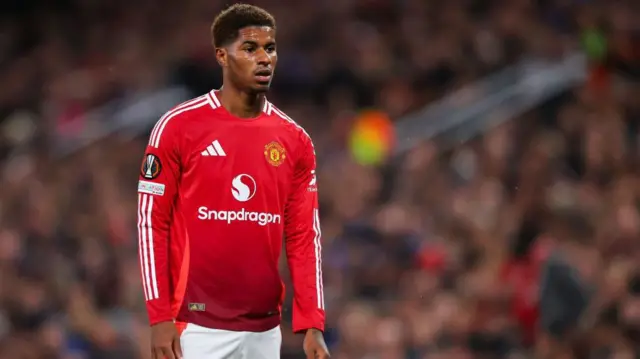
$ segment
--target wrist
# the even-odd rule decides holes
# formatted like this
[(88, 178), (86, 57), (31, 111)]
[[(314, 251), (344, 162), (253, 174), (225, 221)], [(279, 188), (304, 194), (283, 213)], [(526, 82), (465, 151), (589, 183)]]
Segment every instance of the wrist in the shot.
[(311, 328), (306, 329), (303, 331), (305, 334), (309, 334), (309, 333), (313, 335), (316, 334), (323, 334), (323, 331), (320, 329), (313, 327)]
[(169, 322), (174, 323), (174, 319), (171, 317), (157, 317), (159, 318), (154, 318), (154, 320), (150, 320), (149, 322), (149, 326), (152, 327), (158, 324)]
[(292, 328), (294, 333), (297, 334), (303, 334), (307, 332), (308, 330), (312, 329), (317, 330), (321, 332), (324, 332), (325, 328), (325, 326), (323, 322), (313, 322), (309, 321), (311, 322), (298, 323), (294, 323), (293, 328)]

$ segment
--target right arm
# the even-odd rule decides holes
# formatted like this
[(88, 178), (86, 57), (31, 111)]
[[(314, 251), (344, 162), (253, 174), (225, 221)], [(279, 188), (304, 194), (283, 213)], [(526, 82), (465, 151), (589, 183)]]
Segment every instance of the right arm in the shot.
[(173, 322), (174, 318), (171, 309), (171, 299), (172, 295), (169, 280), (170, 276), (169, 257), (169, 236), (171, 225), (173, 208), (178, 191), (178, 186), (180, 178), (180, 157), (178, 147), (179, 136), (176, 132), (176, 120), (166, 121), (168, 115), (164, 115), (152, 130), (150, 139), (145, 152), (139, 175), (138, 192), (138, 244), (143, 288), (150, 325), (154, 325), (163, 322)]

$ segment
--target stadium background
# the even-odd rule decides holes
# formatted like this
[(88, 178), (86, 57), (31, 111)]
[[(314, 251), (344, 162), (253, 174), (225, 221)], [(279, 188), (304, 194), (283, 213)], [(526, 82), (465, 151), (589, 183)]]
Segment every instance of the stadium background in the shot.
[[(257, 0), (277, 17), (280, 64), (270, 99), (309, 130), (317, 146), (323, 224), (325, 289), (328, 323), (327, 339), (335, 358), (571, 358), (571, 347), (578, 347), (582, 358), (637, 358), (640, 328), (640, 179), (638, 171), (640, 143), (639, 30), (640, 18), (638, 2), (606, 0), (327, 0), (323, 1)], [(159, 114), (186, 96), (200, 94), (220, 85), (220, 75), (212, 56), (208, 27), (222, 3), (215, 1), (125, 0), (5, 0), (0, 7), (0, 298), (0, 359), (148, 358), (148, 330), (140, 288), (136, 250), (135, 183), (147, 132)], [(407, 151), (376, 166), (357, 163), (348, 144), (351, 131), (360, 109), (377, 109), (396, 122), (445, 96), (524, 60), (550, 63), (576, 51), (587, 58), (585, 78), (523, 112), (506, 112), (496, 105), (489, 117), (502, 120), (481, 122), (473, 115), (458, 127), (465, 135), (427, 139), (421, 131), (435, 121), (446, 124), (452, 118), (447, 110), (434, 119), (414, 118), (411, 136), (399, 136), (397, 145), (411, 143)], [(285, 311), (283, 358), (300, 358), (301, 338), (289, 334)], [(465, 98), (451, 97), (450, 111), (466, 108)], [(475, 100), (490, 95), (485, 87), (475, 87)]]

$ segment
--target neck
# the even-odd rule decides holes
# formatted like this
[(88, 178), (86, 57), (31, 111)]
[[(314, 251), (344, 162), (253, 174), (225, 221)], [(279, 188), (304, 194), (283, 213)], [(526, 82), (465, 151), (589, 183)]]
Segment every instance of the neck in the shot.
[(250, 93), (240, 90), (233, 86), (230, 86), (225, 84), (219, 91), (220, 102), (228, 112), (237, 117), (242, 118), (255, 118), (261, 113), (264, 105), (265, 98), (264, 94), (254, 93)]

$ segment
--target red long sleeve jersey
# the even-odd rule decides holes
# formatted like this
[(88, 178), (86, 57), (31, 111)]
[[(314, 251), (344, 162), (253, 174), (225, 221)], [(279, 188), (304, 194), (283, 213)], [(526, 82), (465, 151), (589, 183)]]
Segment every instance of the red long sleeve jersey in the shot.
[(172, 321), (195, 324), (210, 328), (239, 331), (266, 331), (279, 325), (284, 291), (278, 268), (283, 238), (294, 289), (293, 330), (299, 331), (310, 328), (324, 329), (324, 305), (322, 285), (320, 230), (317, 202), (314, 149), (311, 140), (304, 130), (281, 111), (266, 101), (262, 112), (256, 119), (241, 119), (231, 115), (220, 103), (215, 90), (205, 95), (179, 105), (163, 116), (153, 128), (142, 165), (138, 189), (139, 202), (138, 209), (139, 250), (143, 285), (150, 323)]

